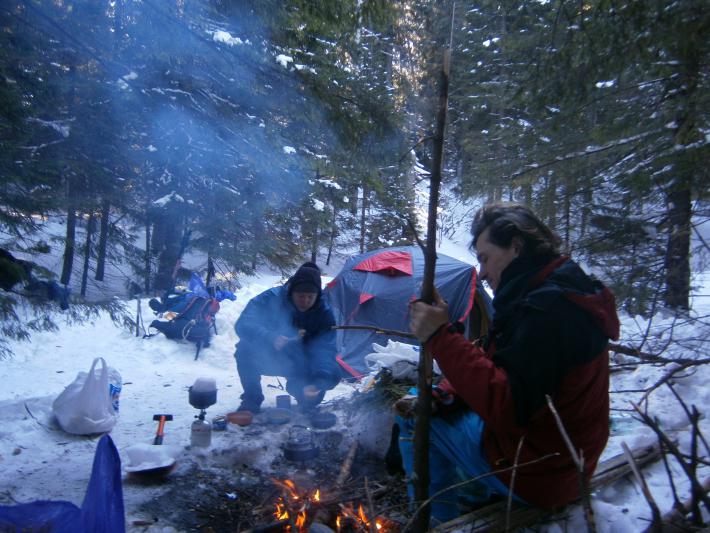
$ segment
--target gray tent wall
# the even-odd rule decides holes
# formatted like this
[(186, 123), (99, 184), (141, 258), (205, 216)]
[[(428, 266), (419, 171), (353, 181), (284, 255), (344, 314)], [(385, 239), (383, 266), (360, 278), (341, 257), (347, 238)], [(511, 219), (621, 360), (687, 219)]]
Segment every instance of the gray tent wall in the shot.
[[(328, 285), (325, 292), (325, 297), (332, 308), (338, 325), (356, 325), (405, 332), (409, 331), (408, 303), (419, 297), (424, 270), (424, 258), (420, 247), (411, 246), (375, 250), (351, 257), (340, 272)], [(480, 332), (482, 324), (487, 324), (492, 313), (490, 299), (480, 283), (473, 266), (448, 256), (438, 254), (435, 273), (435, 285), (448, 304), (452, 321), (459, 320), (464, 324), (467, 337), (471, 338), (472, 326)], [(413, 339), (387, 335), (371, 330), (338, 330), (337, 341), (341, 364), (345, 369), (349, 367), (360, 373), (367, 373), (364, 356), (374, 351), (371, 344), (386, 345), (389, 339), (412, 344), (418, 344)], [(364, 262), (375, 263), (376, 267), (384, 269), (378, 272), (364, 271), (356, 268)], [(405, 257), (409, 257), (409, 268), (411, 275), (402, 274), (398, 268), (406, 263)], [(473, 307), (471, 285), (476, 278), (476, 301)], [(347, 371), (346, 375), (352, 376), (353, 372)]]

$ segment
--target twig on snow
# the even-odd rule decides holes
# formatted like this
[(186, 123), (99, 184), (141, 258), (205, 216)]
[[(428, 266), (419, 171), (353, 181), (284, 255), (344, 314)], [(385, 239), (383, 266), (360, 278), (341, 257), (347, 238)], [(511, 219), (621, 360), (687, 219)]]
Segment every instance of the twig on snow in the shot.
[(645, 498), (647, 501), (651, 510), (652, 516), (652, 522), (651, 531), (659, 531), (662, 526), (662, 519), (660, 511), (657, 504), (650, 491), (647, 484), (634, 459), (633, 455), (625, 442), (620, 443), (624, 454), (633, 474), (637, 481)]
[(520, 439), (517, 447), (513, 465), (514, 468), (512, 472), (509, 487), (509, 492), (507, 498), (506, 506), (506, 510), (505, 531), (508, 532), (510, 528), (510, 521), (513, 495), (515, 480), (517, 473), (517, 467), (519, 460), (522, 447), (524, 440), (524, 434)]
[(644, 412), (637, 404), (631, 402), (631, 404), (642, 419), (645, 424), (653, 430), (665, 446), (676, 459), (691, 483), (692, 491), (695, 501), (700, 500), (708, 511), (710, 511), (710, 499), (695, 476), (691, 467), (687, 463), (682, 454), (676, 445), (661, 429), (657, 421)]
[(557, 424), (558, 428), (574, 462), (577, 467), (579, 475), (580, 495), (585, 513), (585, 517), (589, 531), (592, 533), (596, 532), (596, 527), (593, 510), (591, 504), (588, 486), (584, 471), (584, 462), (583, 449), (577, 453), (571, 440), (565, 429), (561, 419), (549, 395), (545, 395), (549, 407)]

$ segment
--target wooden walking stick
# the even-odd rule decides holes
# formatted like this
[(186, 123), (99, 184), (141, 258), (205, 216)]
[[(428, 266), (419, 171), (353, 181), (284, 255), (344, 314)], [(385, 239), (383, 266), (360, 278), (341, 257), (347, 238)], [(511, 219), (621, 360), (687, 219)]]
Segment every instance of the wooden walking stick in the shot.
[[(449, 49), (445, 50), (442, 69), (440, 74), (439, 97), (435, 135), (433, 141), (433, 158), (430, 179), (430, 193), (428, 209), (427, 234), (426, 245), (423, 250), (425, 262), (420, 298), (427, 303), (434, 303), (434, 283), (436, 260), (436, 235), (438, 204), (443, 162), (444, 137), (447, 111), (451, 50), (451, 43)], [(432, 355), (423, 345), (420, 353), (418, 379), (418, 396), (414, 440), (414, 458), (412, 482), (414, 489), (414, 498), (416, 502), (427, 502), (430, 478), (429, 465), (429, 451), (433, 364)], [(412, 526), (413, 531), (422, 533), (428, 531), (431, 511), (428, 503), (417, 516)], [(452, 37), (453, 33), (454, 5), (452, 9)]]

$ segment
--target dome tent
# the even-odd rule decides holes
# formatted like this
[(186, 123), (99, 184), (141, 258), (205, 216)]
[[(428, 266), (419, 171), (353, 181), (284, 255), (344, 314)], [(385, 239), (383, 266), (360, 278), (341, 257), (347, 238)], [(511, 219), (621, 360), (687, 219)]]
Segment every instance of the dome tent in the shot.
[[(424, 257), (420, 247), (410, 246), (370, 251), (350, 258), (335, 278), (327, 285), (325, 293), (328, 303), (332, 308), (338, 325), (351, 326), (364, 326), (396, 331), (409, 332), (408, 304), (419, 297), (424, 271)], [(462, 323), (467, 338), (475, 338), (486, 332), (492, 311), (490, 299), (483, 289), (474, 266), (444, 255), (437, 254), (435, 274), (435, 285), (442, 296), (448, 303), (451, 320)], [(388, 336), (371, 329), (363, 330), (339, 329), (337, 334), (338, 360), (348, 376), (358, 377), (367, 370), (364, 357), (373, 351), (372, 343), (387, 344)], [(416, 344), (414, 339), (399, 338), (395, 340)]]

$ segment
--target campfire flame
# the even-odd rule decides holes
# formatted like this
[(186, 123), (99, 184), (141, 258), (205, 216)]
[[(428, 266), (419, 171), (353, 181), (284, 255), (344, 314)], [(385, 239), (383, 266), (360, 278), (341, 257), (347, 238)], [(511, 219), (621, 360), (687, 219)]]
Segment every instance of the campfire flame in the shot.
[[(299, 491), (293, 481), (287, 479), (283, 481), (272, 479), (275, 484), (283, 490), (276, 503), (276, 509), (273, 514), (278, 522), (290, 521), (284, 525), (283, 530), (293, 533), (305, 533), (313, 519), (317, 506), (321, 501), (321, 493), (319, 488), (310, 493), (306, 491)], [(344, 505), (339, 503), (340, 511), (336, 519), (336, 527), (338, 532), (369, 532), (373, 530), (384, 533), (397, 530), (386, 526), (386, 521), (378, 517), (373, 518), (368, 517), (361, 503), (356, 510), (352, 504)]]
[(287, 479), (283, 481), (272, 479), (275, 484), (283, 489), (282, 494), (276, 502), (276, 508), (274, 515), (278, 521), (290, 520), (291, 524), (285, 526), (283, 531), (290, 531), (303, 532), (307, 531), (308, 513), (312, 503), (316, 503), (320, 501), (320, 492), (318, 489), (311, 495), (299, 493), (294, 482)]
[(374, 523), (371, 523), (372, 519), (368, 517), (362, 505), (358, 505), (357, 512), (351, 504), (346, 505), (340, 504), (341, 511), (336, 520), (336, 527), (338, 532), (342, 531), (345, 526), (346, 522), (351, 530), (360, 531), (370, 531), (372, 525), (378, 531), (387, 531), (384, 524), (384, 521), (377, 517), (374, 518)]

